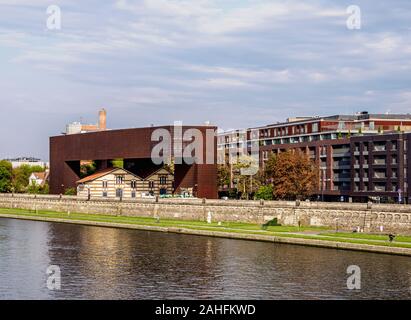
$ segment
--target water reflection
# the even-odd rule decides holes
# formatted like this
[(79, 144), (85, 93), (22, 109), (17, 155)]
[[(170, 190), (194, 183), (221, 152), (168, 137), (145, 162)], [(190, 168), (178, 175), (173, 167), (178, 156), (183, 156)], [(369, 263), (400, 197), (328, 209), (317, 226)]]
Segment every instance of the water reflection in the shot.
[[(119, 229), (0, 219), (0, 298), (57, 299), (218, 299), (359, 299), (367, 298), (410, 299), (411, 259), (404, 257), (265, 243)], [(346, 290), (346, 268), (353, 264), (362, 267), (362, 290), (357, 292)], [(60, 265), (62, 275), (62, 291), (50, 291), (46, 289), (46, 269), (49, 264)]]

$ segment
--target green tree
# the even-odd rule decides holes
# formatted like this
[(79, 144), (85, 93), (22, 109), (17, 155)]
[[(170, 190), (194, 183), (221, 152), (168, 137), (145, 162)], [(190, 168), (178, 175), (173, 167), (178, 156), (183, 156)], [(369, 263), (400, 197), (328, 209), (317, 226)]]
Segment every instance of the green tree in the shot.
[(229, 168), (225, 165), (219, 165), (217, 169), (217, 175), (218, 187), (223, 188), (230, 187), (230, 172)]
[(15, 191), (19, 193), (26, 192), (30, 182), (29, 179), (32, 173), (37, 172), (44, 172), (46, 168), (39, 166), (34, 166), (26, 165), (24, 164), (12, 170), (12, 184)]
[(255, 195), (255, 199), (260, 200), (273, 200), (273, 189), (272, 185), (263, 185), (265, 186), (261, 186), (257, 191)]
[(0, 192), (2, 193), (6, 193), (11, 191), (12, 189), (12, 165), (10, 162), (2, 160), (1, 162), (0, 160)]
[(46, 182), (44, 185), (40, 186), (38, 185), (34, 182), (33, 182), (28, 186), (27, 191), (28, 193), (33, 194), (49, 194), (49, 186)]
[(90, 162), (85, 162), (80, 165), (80, 178), (83, 178), (93, 174), (96, 172), (96, 165), (94, 161)]
[(122, 159), (115, 159), (111, 161), (112, 166), (115, 168), (124, 168), (124, 160)]
[(29, 179), (32, 173), (37, 172), (44, 172), (45, 168), (41, 166), (35, 166), (23, 165), (19, 167), (14, 169), (13, 170), (13, 182), (16, 192), (25, 192), (30, 182)]

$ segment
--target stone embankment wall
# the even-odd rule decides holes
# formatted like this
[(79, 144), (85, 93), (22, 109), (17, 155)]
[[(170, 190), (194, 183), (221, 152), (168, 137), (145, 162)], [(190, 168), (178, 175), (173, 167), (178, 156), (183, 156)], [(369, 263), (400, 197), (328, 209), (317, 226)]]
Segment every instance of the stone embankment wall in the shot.
[(153, 217), (187, 220), (197, 220), (206, 221), (210, 215), (213, 221), (231, 222), (245, 222), (262, 224), (277, 217), (279, 223), (285, 225), (325, 226), (337, 229), (350, 231), (358, 227), (367, 232), (379, 232), (382, 225), (385, 233), (391, 232), (406, 234), (411, 234), (411, 205), (367, 204), (341, 203), (269, 201), (235, 201), (192, 199), (140, 199), (133, 201), (122, 201), (94, 199), (90, 200), (74, 197), (18, 195), (0, 194), (0, 208), (19, 208), (31, 210), (47, 210), (63, 212), (72, 212), (94, 214)]

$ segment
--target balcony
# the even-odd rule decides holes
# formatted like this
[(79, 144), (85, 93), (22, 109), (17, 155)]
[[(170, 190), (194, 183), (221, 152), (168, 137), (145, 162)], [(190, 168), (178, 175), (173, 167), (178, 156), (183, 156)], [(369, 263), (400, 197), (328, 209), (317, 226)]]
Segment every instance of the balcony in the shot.
[(378, 152), (381, 151), (386, 151), (386, 146), (384, 145), (374, 145), (374, 151)]
[(379, 192), (386, 192), (386, 186), (374, 186), (374, 191)]
[(376, 165), (386, 165), (387, 163), (385, 159), (374, 159), (373, 164)]
[(336, 169), (350, 169), (351, 163), (350, 161), (337, 161), (339, 162), (334, 162), (333, 164), (333, 168)]
[(338, 156), (338, 158), (343, 157), (350, 157), (351, 155), (351, 153), (349, 152), (342, 152), (344, 153), (337, 152), (333, 152), (333, 157), (337, 158)]
[(385, 173), (374, 173), (374, 178), (377, 179), (386, 179), (387, 177)]
[(333, 181), (336, 182), (349, 182), (352, 180), (348, 177), (335, 177), (334, 175)]

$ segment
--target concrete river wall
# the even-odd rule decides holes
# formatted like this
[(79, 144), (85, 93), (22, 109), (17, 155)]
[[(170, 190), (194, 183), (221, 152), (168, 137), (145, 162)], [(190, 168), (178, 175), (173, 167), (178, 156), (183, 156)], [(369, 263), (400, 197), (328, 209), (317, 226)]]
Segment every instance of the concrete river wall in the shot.
[(319, 202), (255, 201), (233, 201), (197, 199), (140, 199), (133, 201), (128, 201), (93, 199), (89, 200), (77, 197), (59, 196), (45, 196), (0, 194), (0, 208), (18, 208), (32, 210), (46, 210), (62, 212), (71, 212), (93, 214), (152, 217), (188, 220), (197, 220), (206, 221), (210, 216), (213, 221), (232, 222), (242, 222), (262, 224), (277, 217), (279, 224), (286, 225), (323, 226), (350, 231), (358, 227), (366, 232), (379, 232), (382, 225), (384, 232), (391, 232), (407, 234), (411, 234), (411, 205), (383, 204), (327, 203)]

